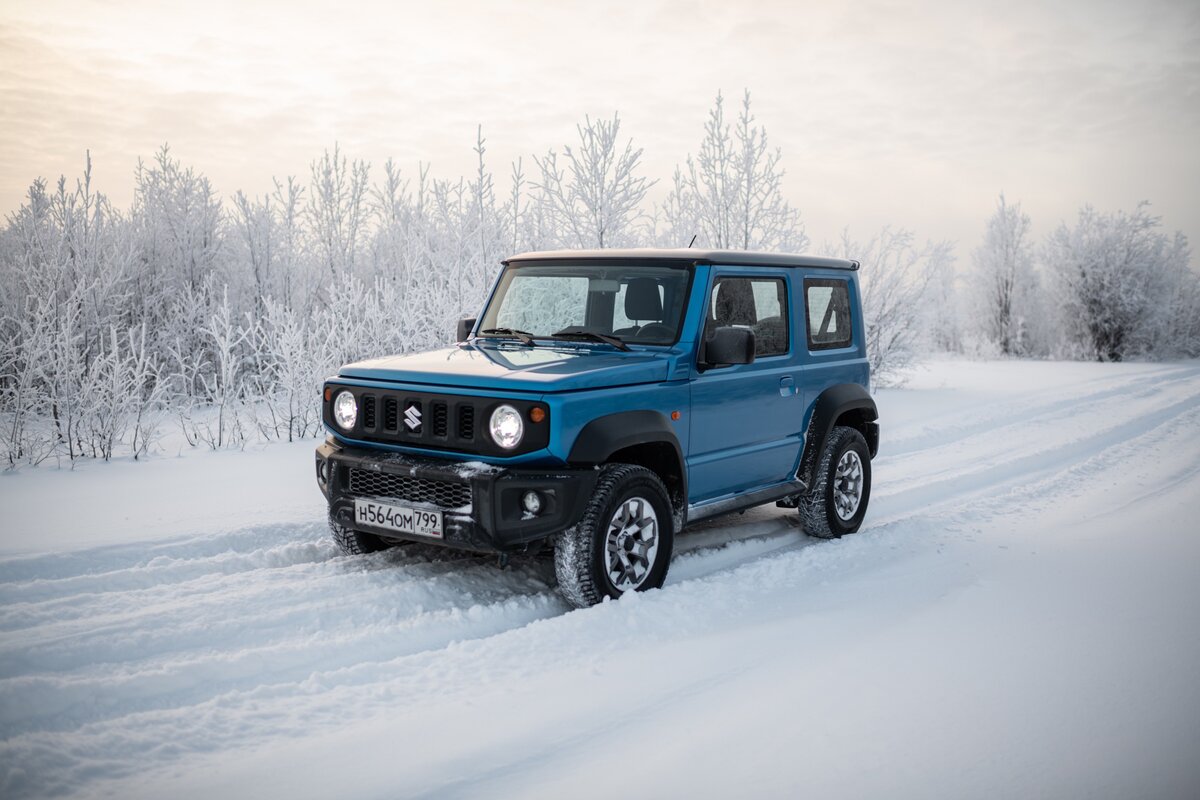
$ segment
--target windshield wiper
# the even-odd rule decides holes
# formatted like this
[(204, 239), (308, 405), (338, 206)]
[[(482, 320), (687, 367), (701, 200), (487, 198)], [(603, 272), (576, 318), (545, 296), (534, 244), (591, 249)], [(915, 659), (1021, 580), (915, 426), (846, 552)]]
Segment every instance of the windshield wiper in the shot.
[(481, 330), (480, 333), (484, 335), (491, 335), (504, 336), (518, 339), (522, 344), (529, 345), (533, 345), (535, 335), (525, 331), (511, 328), (491, 328)]
[(611, 345), (623, 351), (629, 351), (630, 349), (622, 339), (616, 336), (592, 331), (568, 330), (564, 330), (559, 332), (551, 334), (551, 338), (566, 339), (576, 338), (579, 339), (587, 339)]

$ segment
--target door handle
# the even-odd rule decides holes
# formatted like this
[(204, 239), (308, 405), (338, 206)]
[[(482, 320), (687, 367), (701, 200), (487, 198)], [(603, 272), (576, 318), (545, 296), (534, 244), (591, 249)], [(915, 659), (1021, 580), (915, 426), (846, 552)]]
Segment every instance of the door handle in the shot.
[(780, 379), (779, 386), (779, 392), (782, 397), (787, 397), (794, 396), (796, 393), (795, 383), (793, 377), (789, 376), (785, 376)]

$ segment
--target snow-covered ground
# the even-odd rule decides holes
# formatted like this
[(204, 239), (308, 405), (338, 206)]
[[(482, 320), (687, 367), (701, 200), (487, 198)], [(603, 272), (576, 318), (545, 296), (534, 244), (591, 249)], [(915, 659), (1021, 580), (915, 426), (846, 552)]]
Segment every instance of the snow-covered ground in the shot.
[(908, 388), (879, 393), (884, 435), (867, 522), (860, 534), (830, 543), (804, 538), (792, 513), (771, 507), (710, 522), (683, 537), (665, 589), (570, 613), (538, 562), (500, 571), (487, 559), (416, 548), (359, 558), (340, 558), (326, 537), (308, 442), (241, 453), (196, 454), (65, 470), (34, 468), (0, 479), (0, 795), (148, 797), (1003, 797), (1195, 798), (1200, 787), (1200, 364), (1120, 365), (945, 361), (916, 372)]

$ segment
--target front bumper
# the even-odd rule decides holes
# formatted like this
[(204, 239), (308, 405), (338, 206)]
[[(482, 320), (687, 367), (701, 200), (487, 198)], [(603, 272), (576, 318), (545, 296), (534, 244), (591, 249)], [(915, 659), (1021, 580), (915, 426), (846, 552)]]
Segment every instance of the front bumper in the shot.
[[(331, 520), (344, 527), (393, 539), (440, 544), (458, 549), (497, 553), (519, 552), (570, 527), (579, 520), (597, 479), (595, 468), (506, 468), (474, 462), (465, 463), (423, 458), (346, 446), (330, 438), (316, 449), (317, 483), (328, 499)], [(355, 519), (354, 498), (367, 497), (442, 512), (444, 535), (442, 539), (400, 533), (358, 524)], [(530, 489), (538, 490), (543, 500), (542, 510), (535, 516), (522, 511), (521, 496)]]

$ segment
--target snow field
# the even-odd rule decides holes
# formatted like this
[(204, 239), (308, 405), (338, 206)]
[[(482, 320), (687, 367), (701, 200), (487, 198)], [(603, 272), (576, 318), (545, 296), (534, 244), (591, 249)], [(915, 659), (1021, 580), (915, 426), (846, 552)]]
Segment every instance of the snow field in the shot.
[[(769, 507), (704, 523), (680, 539), (666, 588), (571, 614), (552, 590), (550, 565), (526, 560), (500, 572), (492, 560), (417, 547), (357, 558), (340, 558), (327, 539), (306, 445), (60, 472), (40, 469), (0, 478), (5, 523), (0, 564), (0, 793), (7, 797), (58, 795), (133, 797), (297, 796), (609, 796), (615, 783), (631, 796), (1010, 796), (1187, 797), (1200, 785), (1199, 638), (1200, 364), (1134, 365), (941, 362), (914, 376), (909, 388), (879, 394), (884, 433), (865, 530), (833, 543), (804, 538), (791, 512)], [(71, 484), (96, 500), (64, 511), (48, 505), (38, 531), (24, 507)], [(214, 513), (181, 521), (165, 511), (196, 485), (189, 503)], [(86, 545), (71, 519), (83, 511), (98, 524), (104, 544)], [(221, 473), (257, 474), (254, 493), (225, 492)], [(110, 498), (133, 497), (150, 469), (161, 489), (132, 507)], [(300, 474), (317, 503), (296, 501)], [(260, 522), (275, 507), (281, 522)]]

